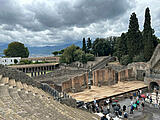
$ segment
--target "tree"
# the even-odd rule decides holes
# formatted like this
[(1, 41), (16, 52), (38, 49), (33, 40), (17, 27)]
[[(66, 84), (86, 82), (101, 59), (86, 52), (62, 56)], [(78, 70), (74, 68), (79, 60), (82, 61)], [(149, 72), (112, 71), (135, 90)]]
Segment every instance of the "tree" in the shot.
[(128, 51), (127, 50), (127, 37), (125, 33), (122, 33), (120, 38), (118, 39), (117, 50), (117, 55), (119, 62), (121, 58), (121, 57), (125, 55), (127, 55)]
[(85, 38), (83, 38), (83, 42), (82, 51), (84, 51), (86, 54), (86, 43)]
[(92, 48), (95, 56), (108, 56), (110, 53), (111, 48), (110, 47), (110, 42), (107, 40), (103, 38), (96, 38), (96, 39), (93, 43), (93, 44)]
[(134, 56), (139, 54), (143, 48), (141, 47), (143, 47), (142, 40), (142, 35), (139, 29), (138, 19), (137, 18), (135, 13), (132, 13), (131, 18), (130, 16), (129, 28), (127, 34), (127, 42), (128, 54), (131, 60), (132, 60)]
[(75, 61), (74, 58), (75, 60), (74, 56), (75, 58), (75, 53), (74, 53), (76, 50), (77, 46), (75, 46), (74, 44), (64, 49), (64, 53), (62, 54), (61, 59), (60, 61), (65, 63), (69, 64)]
[(8, 43), (8, 48), (4, 50), (4, 52), (5, 56), (10, 57), (20, 57), (25, 58), (29, 56), (29, 53), (28, 48), (24, 46), (25, 45), (19, 42), (13, 42), (9, 44)]
[(59, 51), (56, 51), (52, 52), (53, 55), (56, 56), (59, 54)]
[(123, 65), (127, 65), (132, 62), (131, 57), (130, 59), (129, 55), (126, 55), (122, 56), (122, 57), (120, 61), (121, 64)]
[(150, 11), (148, 7), (147, 7), (145, 11), (145, 19), (143, 33), (143, 37), (144, 51), (144, 55), (145, 61), (151, 60), (150, 59), (152, 55), (154, 50), (158, 43), (158, 40), (154, 34), (154, 31), (151, 26), (151, 20)]
[(87, 61), (94, 61), (95, 59), (94, 55), (93, 54), (87, 53), (86, 56)]
[(88, 38), (87, 43), (87, 53), (89, 53), (92, 46), (91, 40), (92, 39)]

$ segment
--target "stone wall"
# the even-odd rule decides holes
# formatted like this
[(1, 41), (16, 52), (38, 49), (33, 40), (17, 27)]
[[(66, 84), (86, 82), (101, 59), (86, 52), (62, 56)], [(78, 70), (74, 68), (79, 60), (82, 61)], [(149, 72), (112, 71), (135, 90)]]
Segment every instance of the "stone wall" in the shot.
[(122, 82), (127, 81), (136, 80), (136, 78), (135, 74), (133, 70), (133, 68), (129, 68), (131, 69), (125, 69), (118, 72), (118, 81)]
[(88, 73), (86, 73), (73, 77), (66, 81), (62, 82), (62, 91), (69, 92), (77, 92), (82, 91), (83, 87), (86, 88), (88, 87)]
[(104, 85), (113, 85), (117, 83), (118, 81), (116, 80), (118, 80), (117, 76), (117, 72), (114, 70), (108, 67), (109, 68), (96, 70), (92, 72), (93, 76), (93, 84), (94, 86), (98, 86), (101, 85), (99, 86)]

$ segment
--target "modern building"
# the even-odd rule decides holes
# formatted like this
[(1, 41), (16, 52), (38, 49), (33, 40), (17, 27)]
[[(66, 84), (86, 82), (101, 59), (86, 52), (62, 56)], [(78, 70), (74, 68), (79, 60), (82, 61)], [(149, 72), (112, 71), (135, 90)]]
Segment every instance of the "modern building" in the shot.
[(5, 65), (18, 64), (20, 62), (21, 58), (22, 57), (18, 57), (6, 58), (0, 57), (0, 64)]

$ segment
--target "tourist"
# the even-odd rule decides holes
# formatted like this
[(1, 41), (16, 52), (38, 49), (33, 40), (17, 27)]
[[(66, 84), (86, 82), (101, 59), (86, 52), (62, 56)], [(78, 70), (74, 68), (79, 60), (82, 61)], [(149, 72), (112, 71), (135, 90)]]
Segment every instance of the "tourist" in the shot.
[(96, 105), (96, 102), (97, 104), (95, 97), (94, 99), (94, 105)]
[(130, 114), (133, 114), (134, 107), (135, 106), (131, 105)]
[(126, 105), (123, 105), (123, 112), (127, 111), (126, 110)]
[(149, 93), (146, 93), (147, 99), (149, 99)]
[(126, 112), (124, 112), (124, 120), (127, 120), (128, 118), (128, 113)]
[(158, 90), (156, 90), (156, 97), (158, 97)]
[(111, 105), (107, 104), (107, 109), (109, 113), (110, 111), (110, 106)]
[(119, 112), (119, 117), (122, 118), (122, 110), (117, 111)]
[(101, 116), (101, 120), (108, 120), (108, 119), (105, 114), (102, 118)]
[(155, 108), (158, 108), (158, 97), (156, 97), (155, 102)]
[(142, 100), (141, 107), (142, 105), (142, 109), (144, 112), (144, 102)]
[(150, 96), (150, 104), (152, 104), (152, 96)]

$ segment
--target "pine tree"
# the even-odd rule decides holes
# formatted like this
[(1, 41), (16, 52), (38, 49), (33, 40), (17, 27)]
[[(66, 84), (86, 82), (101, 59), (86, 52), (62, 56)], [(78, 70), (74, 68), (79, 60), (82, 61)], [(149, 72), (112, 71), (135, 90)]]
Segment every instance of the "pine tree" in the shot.
[(144, 55), (145, 61), (151, 60), (150, 59), (152, 55), (154, 50), (158, 43), (156, 36), (154, 35), (154, 31), (151, 26), (151, 20), (150, 11), (148, 7), (147, 7), (145, 11), (145, 20), (144, 24), (143, 37), (144, 51)]
[(83, 42), (82, 51), (84, 51), (86, 54), (86, 43), (85, 38), (83, 38)]
[(140, 31), (139, 28), (138, 20), (135, 13), (132, 13), (131, 18), (130, 16), (129, 28), (127, 34), (127, 42), (128, 54), (131, 60), (132, 60), (134, 56), (138, 55), (141, 51), (142, 45), (143, 47), (142, 40), (142, 36)]
[(88, 54), (92, 46), (91, 40), (92, 39), (88, 38), (87, 43), (87, 52)]

